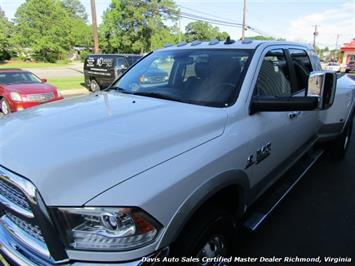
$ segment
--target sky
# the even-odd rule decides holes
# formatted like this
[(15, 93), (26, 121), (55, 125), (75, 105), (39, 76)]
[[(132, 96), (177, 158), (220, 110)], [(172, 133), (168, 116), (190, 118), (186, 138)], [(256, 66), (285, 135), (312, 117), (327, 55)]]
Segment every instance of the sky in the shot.
[[(309, 43), (313, 42), (314, 25), (318, 25), (318, 29), (317, 44), (321, 47), (335, 48), (337, 43), (339, 48), (344, 42), (348, 42), (355, 37), (355, 0), (247, 0), (247, 4), (246, 23), (267, 35), (284, 38), (288, 40)], [(241, 23), (242, 19), (243, 0), (175, 0), (176, 3), (183, 12), (216, 19), (220, 19), (233, 22)], [(25, 2), (25, 0), (0, 0), (0, 5), (8, 18), (12, 19), (18, 6)], [(100, 24), (102, 15), (109, 6), (111, 0), (96, 0), (98, 22)], [(235, 39), (239, 39), (241, 35), (241, 29), (235, 27), (216, 25), (222, 30), (227, 32)], [(193, 20), (181, 18), (181, 28), (183, 31), (187, 24)], [(86, 8), (90, 16), (90, 0), (80, 0)], [(253, 36), (258, 34), (248, 29), (245, 36)]]

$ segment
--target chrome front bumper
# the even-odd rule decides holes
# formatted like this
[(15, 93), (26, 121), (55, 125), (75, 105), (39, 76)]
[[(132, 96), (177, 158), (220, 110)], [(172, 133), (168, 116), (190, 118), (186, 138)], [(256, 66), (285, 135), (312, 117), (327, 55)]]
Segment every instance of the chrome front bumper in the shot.
[[(25, 256), (26, 251), (16, 239), (12, 237), (8, 231), (4, 227), (0, 225), (0, 255), (2, 255), (2, 259), (0, 256), (0, 266), (1, 262), (6, 265), (6, 261), (10, 266), (36, 266), (40, 265), (47, 266), (52, 266), (56, 265), (65, 266), (106, 266), (110, 265), (115, 266), (138, 266), (143, 264), (141, 259), (133, 261), (128, 262), (116, 263), (108, 263), (86, 262), (72, 262), (68, 261), (58, 262), (55, 264), (48, 264), (48, 262), (42, 261), (38, 261), (38, 258), (31, 258), (31, 255)], [(168, 249), (149, 256), (150, 257), (163, 257), (167, 255)], [(5, 263), (1, 260), (5, 258)], [(33, 261), (37, 259), (37, 263)]]
[(0, 252), (8, 263), (10, 265), (16, 264), (14, 265), (33, 266), (38, 264), (34, 263), (30, 258), (30, 257), (25, 256), (21, 251), (23, 250), (21, 244), (9, 234), (9, 232), (2, 226), (0, 226)]

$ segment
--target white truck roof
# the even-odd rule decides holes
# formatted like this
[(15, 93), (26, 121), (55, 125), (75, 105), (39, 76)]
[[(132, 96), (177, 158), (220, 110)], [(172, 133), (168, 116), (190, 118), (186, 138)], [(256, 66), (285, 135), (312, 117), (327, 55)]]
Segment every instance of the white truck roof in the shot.
[(252, 40), (246, 39), (242, 41), (241, 40), (235, 41), (231, 40), (228, 44), (227, 41), (211, 40), (213, 41), (194, 41), (190, 43), (182, 42), (175, 45), (166, 45), (166, 47), (156, 50), (159, 51), (173, 50), (182, 49), (255, 49), (261, 45), (265, 46), (276, 45), (280, 45), (295, 46), (302, 47), (306, 49), (313, 49), (312, 47), (306, 44), (302, 44), (293, 42), (279, 41), (268, 41)]

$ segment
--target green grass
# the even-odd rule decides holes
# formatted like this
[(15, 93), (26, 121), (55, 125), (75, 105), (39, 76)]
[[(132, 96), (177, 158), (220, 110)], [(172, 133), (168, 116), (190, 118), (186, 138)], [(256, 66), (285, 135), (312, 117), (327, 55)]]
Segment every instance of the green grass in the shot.
[(71, 64), (63, 61), (59, 61), (56, 63), (35, 62), (28, 62), (20, 61), (12, 60), (14, 61), (10, 61), (0, 62), (0, 69), (3, 68), (39, 68), (58, 67), (62, 67), (70, 65)]
[(83, 77), (72, 77), (70, 78), (48, 78), (48, 83), (49, 83), (55, 86), (60, 90), (80, 89), (86, 88), (81, 84), (84, 82)]

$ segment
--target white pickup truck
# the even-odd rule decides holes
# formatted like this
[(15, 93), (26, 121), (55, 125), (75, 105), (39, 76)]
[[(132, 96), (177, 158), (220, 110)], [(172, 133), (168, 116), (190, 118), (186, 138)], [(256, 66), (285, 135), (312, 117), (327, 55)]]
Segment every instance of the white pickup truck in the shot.
[[(91, 95), (44, 105), (0, 119), (0, 251), (4, 260), (16, 265), (140, 265), (144, 263), (162, 262), (169, 256), (203, 265), (217, 263), (214, 259), (231, 254), (232, 233), (240, 224), (254, 231), (321, 155), (325, 146), (337, 159), (344, 156), (350, 141), (354, 108), (354, 82), (346, 76), (337, 79), (334, 73), (321, 71), (319, 60), (312, 48), (300, 44), (285, 42), (221, 41), (182, 43), (153, 52), (128, 69), (109, 89)], [(264, 199), (266, 192), (278, 191), (269, 200)], [(146, 83), (148, 73), (158, 73)]]

